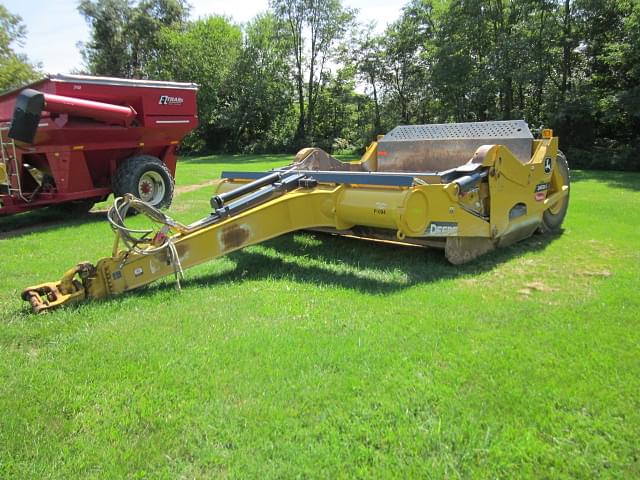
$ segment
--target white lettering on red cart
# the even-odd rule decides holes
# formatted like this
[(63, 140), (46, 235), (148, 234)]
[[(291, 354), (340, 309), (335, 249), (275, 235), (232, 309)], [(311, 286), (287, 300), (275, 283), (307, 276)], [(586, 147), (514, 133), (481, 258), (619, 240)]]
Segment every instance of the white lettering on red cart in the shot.
[(162, 95), (159, 100), (159, 104), (162, 105), (179, 105), (183, 104), (184, 100), (182, 97), (176, 97), (172, 96)]

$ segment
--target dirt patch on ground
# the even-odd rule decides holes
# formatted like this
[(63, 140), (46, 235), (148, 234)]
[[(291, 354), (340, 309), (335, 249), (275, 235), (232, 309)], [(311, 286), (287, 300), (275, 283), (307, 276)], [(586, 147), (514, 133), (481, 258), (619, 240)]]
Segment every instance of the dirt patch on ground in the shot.
[(601, 270), (588, 270), (580, 272), (578, 273), (585, 276), (596, 277), (609, 277), (613, 274), (607, 269), (603, 269)]
[(547, 285), (542, 282), (537, 281), (535, 282), (526, 283), (524, 287), (517, 292), (525, 296), (529, 296), (534, 292), (552, 292), (558, 289), (551, 287)]
[(197, 184), (180, 186), (175, 188), (174, 193), (179, 194), (185, 193), (197, 190), (205, 187), (212, 186), (218, 181), (216, 180), (210, 180), (203, 183)]

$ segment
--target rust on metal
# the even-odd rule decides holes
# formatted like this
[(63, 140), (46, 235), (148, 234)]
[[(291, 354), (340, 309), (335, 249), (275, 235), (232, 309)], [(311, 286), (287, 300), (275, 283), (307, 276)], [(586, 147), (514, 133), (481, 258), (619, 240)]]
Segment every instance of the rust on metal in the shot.
[(243, 225), (234, 224), (222, 230), (219, 237), (222, 251), (224, 251), (236, 249), (246, 244), (250, 236), (250, 231), (248, 227)]

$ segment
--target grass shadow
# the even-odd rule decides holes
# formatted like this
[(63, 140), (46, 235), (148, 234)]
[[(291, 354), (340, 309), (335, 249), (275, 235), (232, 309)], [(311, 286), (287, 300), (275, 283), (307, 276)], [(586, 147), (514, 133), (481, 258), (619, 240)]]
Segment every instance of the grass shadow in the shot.
[(49, 231), (70, 226), (75, 226), (83, 224), (106, 221), (106, 212), (102, 211), (98, 211), (78, 214), (79, 213), (70, 213), (54, 207), (48, 207), (5, 217), (0, 217), (0, 240), (14, 238), (37, 232)]
[[(229, 254), (229, 258), (235, 262), (235, 268), (221, 274), (189, 275), (181, 282), (183, 290), (192, 287), (213, 287), (228, 282), (239, 283), (266, 279), (287, 280), (316, 285), (326, 285), (348, 289), (367, 294), (389, 294), (418, 285), (428, 284), (451, 279), (469, 277), (490, 271), (500, 265), (531, 251), (542, 251), (562, 234), (562, 230), (552, 234), (536, 235), (513, 245), (490, 252), (467, 264), (461, 265), (452, 265), (445, 259), (443, 251), (435, 248), (410, 247), (362, 240), (321, 233), (291, 233), (263, 243), (269, 254), (252, 247)], [(175, 287), (172, 281), (155, 283), (123, 294), (120, 298), (131, 296), (148, 297)], [(30, 309), (24, 302), (18, 310), (23, 314), (28, 314)], [(86, 301), (66, 307), (71, 309), (84, 308)], [(301, 244), (300, 236), (313, 239), (312, 243)], [(98, 299), (95, 303), (115, 301), (111, 298)], [(335, 266), (346, 267), (340, 271)]]
[(633, 172), (615, 171), (581, 170), (571, 171), (571, 181), (574, 182), (587, 181), (592, 180), (607, 184), (610, 187), (627, 189), (635, 191), (640, 191), (640, 173)]
[[(452, 265), (445, 259), (443, 251), (435, 248), (422, 248), (380, 243), (319, 233), (307, 233), (313, 240), (312, 244), (301, 244), (297, 234), (290, 234), (262, 243), (267, 252), (249, 248), (228, 255), (237, 264), (234, 269), (222, 274), (188, 277), (183, 283), (184, 288), (191, 286), (211, 287), (226, 282), (242, 282), (269, 278), (293, 280), (299, 282), (335, 286), (372, 294), (390, 293), (417, 285), (479, 274), (493, 269), (497, 266), (531, 251), (542, 251), (563, 233), (558, 232), (550, 235), (537, 235), (511, 246), (493, 251), (465, 265)], [(141, 294), (148, 295), (159, 289), (173, 288), (166, 284), (148, 286)]]

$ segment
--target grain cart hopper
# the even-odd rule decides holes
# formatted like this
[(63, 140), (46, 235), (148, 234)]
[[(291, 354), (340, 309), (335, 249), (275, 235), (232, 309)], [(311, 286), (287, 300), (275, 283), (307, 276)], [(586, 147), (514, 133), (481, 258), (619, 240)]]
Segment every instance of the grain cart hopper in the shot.
[(95, 202), (103, 200), (112, 192), (117, 196), (132, 193), (158, 208), (171, 203), (176, 162), (176, 147), (184, 136), (197, 126), (196, 85), (184, 83), (132, 80), (71, 75), (55, 75), (38, 81), (25, 88), (0, 95), (0, 215), (6, 215), (55, 204), (64, 204), (75, 209), (89, 209)]
[[(269, 172), (224, 172), (211, 199), (212, 212), (195, 223), (185, 226), (131, 195), (116, 199), (107, 216), (116, 235), (112, 256), (101, 259), (96, 264), (80, 263), (66, 273), (60, 281), (29, 287), (21, 295), (37, 312), (89, 298), (100, 298), (135, 289), (167, 275), (175, 274), (178, 281), (184, 269), (289, 232), (304, 229), (315, 229), (366, 238), (388, 240), (399, 243), (443, 248), (447, 259), (455, 264), (464, 263), (492, 249), (528, 237), (537, 230), (545, 232), (559, 228), (567, 211), (569, 195), (569, 172), (566, 160), (558, 150), (558, 140), (550, 130), (544, 130), (541, 139), (534, 139), (524, 121), (497, 122), (397, 127), (369, 147), (359, 162), (341, 163), (320, 149), (303, 149), (292, 164)], [(128, 229), (124, 222), (129, 208), (139, 210), (158, 224), (157, 228), (146, 231)]]

